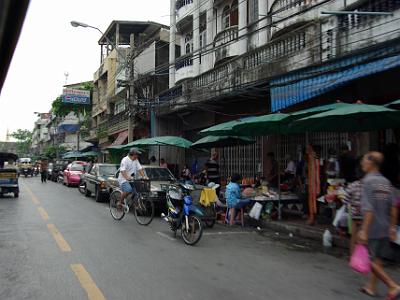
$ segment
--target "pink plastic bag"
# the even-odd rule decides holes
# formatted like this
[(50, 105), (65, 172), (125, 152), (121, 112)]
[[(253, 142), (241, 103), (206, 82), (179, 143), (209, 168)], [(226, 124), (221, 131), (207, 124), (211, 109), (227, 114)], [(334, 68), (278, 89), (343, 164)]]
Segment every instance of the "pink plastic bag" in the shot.
[(364, 245), (359, 245), (361, 244), (357, 245), (351, 257), (349, 266), (355, 271), (364, 274), (368, 274), (371, 270), (371, 264), (369, 256), (367, 247)]

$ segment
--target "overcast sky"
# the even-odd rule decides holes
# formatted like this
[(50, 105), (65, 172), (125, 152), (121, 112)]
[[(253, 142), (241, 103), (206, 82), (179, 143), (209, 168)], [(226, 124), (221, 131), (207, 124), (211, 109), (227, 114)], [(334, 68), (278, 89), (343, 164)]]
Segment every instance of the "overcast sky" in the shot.
[(112, 20), (154, 21), (169, 25), (169, 0), (41, 0), (31, 0), (30, 5), (24, 25), (0, 98), (0, 141), (5, 139), (7, 128), (12, 132), (19, 128), (32, 130), (35, 119), (34, 112), (48, 112), (51, 107), (51, 102), (61, 93), (65, 80), (64, 72), (69, 72), (68, 83), (74, 83), (93, 79), (93, 74), (100, 65), (100, 47), (97, 43), (101, 35), (96, 31), (88, 28), (75, 28), (70, 25), (70, 20), (77, 20), (98, 27), (104, 32)]

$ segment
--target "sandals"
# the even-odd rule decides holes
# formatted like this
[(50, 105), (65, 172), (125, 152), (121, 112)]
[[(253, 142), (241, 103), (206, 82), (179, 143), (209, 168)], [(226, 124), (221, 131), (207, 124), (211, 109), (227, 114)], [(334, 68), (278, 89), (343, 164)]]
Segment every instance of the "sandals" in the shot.
[[(363, 287), (359, 289), (360, 292), (370, 297), (375, 297), (378, 296), (374, 293), (373, 293), (368, 289), (364, 287)], [(390, 300), (392, 300), (391, 298)]]
[(395, 292), (397, 293), (390, 295), (392, 294), (388, 294), (386, 298), (386, 300), (396, 300), (400, 299), (400, 288)]

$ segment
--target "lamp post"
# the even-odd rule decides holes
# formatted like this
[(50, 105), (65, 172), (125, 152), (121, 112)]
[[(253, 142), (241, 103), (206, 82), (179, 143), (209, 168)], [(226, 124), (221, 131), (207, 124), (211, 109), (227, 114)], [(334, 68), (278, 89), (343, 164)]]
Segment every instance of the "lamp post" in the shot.
[[(130, 45), (131, 49), (130, 58), (129, 62), (130, 66), (129, 78), (127, 82), (129, 87), (128, 92), (128, 112), (129, 116), (128, 123), (128, 142), (132, 142), (133, 138), (133, 123), (132, 119), (133, 115), (133, 111), (132, 107), (135, 102), (134, 87), (134, 59), (135, 55), (134, 36), (135, 35), (131, 34), (130, 41)], [(75, 21), (71, 21), (71, 26), (76, 27), (91, 28), (96, 30), (102, 34), (106, 40), (108, 44), (110, 44), (116, 51), (118, 53), (117, 58), (118, 63), (118, 55), (125, 58), (125, 66), (128, 67), (128, 62), (125, 57), (124, 53), (120, 52), (116, 44), (112, 41), (98, 28), (81, 22)]]

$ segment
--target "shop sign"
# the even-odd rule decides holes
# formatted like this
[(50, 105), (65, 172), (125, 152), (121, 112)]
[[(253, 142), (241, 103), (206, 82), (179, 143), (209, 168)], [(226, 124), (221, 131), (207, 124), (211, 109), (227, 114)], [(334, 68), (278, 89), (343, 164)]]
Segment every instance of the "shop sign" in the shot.
[(90, 100), (90, 91), (88, 90), (81, 90), (68, 88), (64, 88), (63, 91), (62, 98), (62, 102), (65, 103), (79, 104), (90, 105), (91, 101)]

